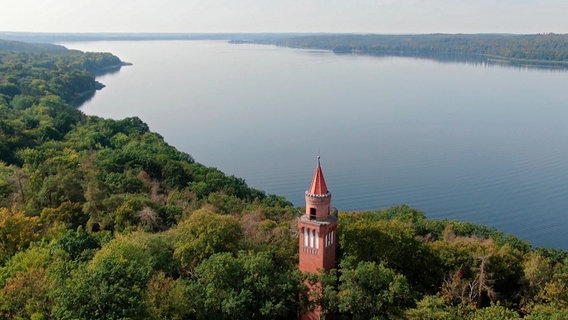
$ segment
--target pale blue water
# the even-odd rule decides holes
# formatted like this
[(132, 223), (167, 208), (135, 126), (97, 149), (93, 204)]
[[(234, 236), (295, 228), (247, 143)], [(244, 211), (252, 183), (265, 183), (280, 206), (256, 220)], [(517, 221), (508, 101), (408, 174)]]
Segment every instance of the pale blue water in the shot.
[(480, 64), (441, 63), (428, 60), (340, 55), (325, 52), (252, 45), (233, 45), (218, 41), (152, 41), (148, 42), (108, 42), (68, 43), (68, 47), (92, 51), (110, 51), (135, 65), (98, 79), (108, 86), (82, 107), (84, 113), (113, 118), (138, 116), (180, 150), (188, 152), (198, 161), (246, 179), (251, 186), (285, 196), (296, 205), (303, 206), (303, 194), (310, 182), (319, 150), (327, 183), (333, 195), (332, 204), (341, 210), (357, 210), (379, 208), (405, 203), (425, 211), (428, 217), (457, 219), (490, 225), (538, 245), (568, 249), (568, 89), (568, 72), (562, 71), (513, 68)]

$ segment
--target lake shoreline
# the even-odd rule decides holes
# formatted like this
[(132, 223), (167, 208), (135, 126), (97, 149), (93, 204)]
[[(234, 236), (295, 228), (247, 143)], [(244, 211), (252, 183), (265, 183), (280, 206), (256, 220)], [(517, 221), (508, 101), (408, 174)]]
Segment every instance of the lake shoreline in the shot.
[[(523, 238), (538, 246), (566, 248), (561, 229), (568, 227), (562, 217), (566, 205), (563, 177), (565, 172), (564, 149), (558, 147), (564, 139), (564, 103), (561, 85), (565, 72), (544, 72), (539, 69), (487, 68), (483, 65), (454, 63), (442, 64), (425, 59), (397, 58), (379, 59), (372, 56), (335, 55), (330, 52), (292, 49), (273, 46), (231, 45), (224, 41), (116, 42), (75, 44), (81, 49), (110, 51), (135, 63), (137, 67), (101, 78), (107, 87), (81, 108), (85, 113), (118, 119), (137, 115), (179, 150), (189, 152), (200, 162), (245, 179), (251, 187), (283, 196), (300, 206), (314, 166), (312, 156), (320, 148), (327, 179), (332, 187), (334, 207), (359, 211), (369, 208), (385, 208), (404, 203), (427, 212), (430, 219), (449, 219), (483, 224)], [(146, 91), (150, 78), (158, 87)], [(157, 56), (162, 63), (159, 71), (154, 67)], [(190, 138), (207, 135), (207, 139)]]

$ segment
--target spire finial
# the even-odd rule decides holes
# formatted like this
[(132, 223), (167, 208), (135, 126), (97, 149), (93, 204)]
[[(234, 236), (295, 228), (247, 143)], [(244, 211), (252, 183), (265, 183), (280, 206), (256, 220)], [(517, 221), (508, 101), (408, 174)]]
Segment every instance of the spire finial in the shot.
[(329, 192), (327, 188), (321, 167), (320, 162), (320, 156), (318, 152), (317, 159), (317, 165), (312, 182), (312, 183), (309, 190), (308, 191), (309, 194), (318, 195), (327, 195)]

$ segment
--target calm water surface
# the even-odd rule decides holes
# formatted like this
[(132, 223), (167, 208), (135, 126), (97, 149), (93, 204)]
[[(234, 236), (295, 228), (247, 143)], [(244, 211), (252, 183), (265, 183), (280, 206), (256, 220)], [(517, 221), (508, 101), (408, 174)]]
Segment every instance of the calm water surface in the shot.
[(456, 219), (486, 224), (528, 240), (537, 245), (568, 249), (568, 90), (568, 73), (564, 71), (525, 69), (481, 64), (443, 63), (418, 59), (336, 55), (326, 52), (253, 45), (235, 45), (212, 41), (155, 41), (151, 42), (106, 42), (68, 43), (68, 47), (91, 51), (109, 51), (134, 65), (98, 79), (108, 86), (82, 107), (84, 113), (118, 119), (131, 116), (139, 116), (171, 144), (190, 154), (198, 161), (246, 179), (251, 186), (285, 196), (296, 205), (303, 206), (303, 193), (309, 185), (319, 150), (327, 182), (333, 194), (333, 205), (344, 211), (380, 208), (405, 203), (427, 212), (428, 217)]

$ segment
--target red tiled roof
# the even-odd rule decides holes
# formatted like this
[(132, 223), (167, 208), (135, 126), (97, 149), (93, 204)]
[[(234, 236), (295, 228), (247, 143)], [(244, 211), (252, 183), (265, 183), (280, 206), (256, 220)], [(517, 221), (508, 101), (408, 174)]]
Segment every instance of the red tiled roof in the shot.
[(320, 164), (318, 158), (318, 164), (313, 177), (312, 183), (308, 191), (309, 194), (323, 195), (327, 194), (329, 192), (327, 188), (326, 184)]

